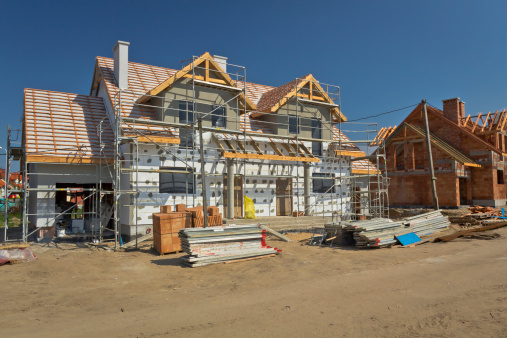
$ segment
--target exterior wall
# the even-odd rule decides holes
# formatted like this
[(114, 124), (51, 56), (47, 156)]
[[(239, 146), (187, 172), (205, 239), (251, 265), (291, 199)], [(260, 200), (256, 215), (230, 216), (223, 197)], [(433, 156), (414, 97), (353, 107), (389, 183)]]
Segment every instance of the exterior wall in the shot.
[(280, 135), (289, 135), (288, 124), (288, 115), (296, 115), (296, 107), (297, 109), (297, 115), (300, 119), (300, 137), (311, 138), (311, 119), (314, 118), (320, 119), (322, 124), (322, 139), (332, 140), (332, 119), (329, 108), (319, 106), (305, 103), (303, 108), (301, 105), (297, 106), (293, 99), (276, 111), (277, 117), (273, 122), (277, 123), (273, 126), (273, 130)]
[[(254, 160), (235, 160), (235, 174), (244, 176), (243, 194), (253, 199), (257, 216), (276, 216), (276, 177), (293, 177), (293, 197), (292, 206), (293, 210), (304, 211), (304, 171), (302, 162), (298, 167), (297, 162)], [(145, 228), (152, 228), (152, 214), (159, 211), (160, 205), (170, 205), (174, 208), (176, 204), (185, 203), (188, 207), (202, 205), (202, 183), (200, 173), (199, 153), (197, 145), (193, 150), (188, 151), (189, 156), (195, 155), (193, 163), (196, 174), (195, 202), (192, 195), (159, 193), (159, 172), (139, 172), (138, 185), (139, 193), (137, 215), (135, 207), (135, 199), (132, 195), (129, 202), (123, 204), (120, 219), (122, 226), (122, 234), (130, 236), (135, 235), (135, 225), (137, 216), (137, 225), (139, 235), (145, 233)], [(206, 191), (208, 205), (214, 205), (219, 207), (221, 213), (225, 217), (223, 204), (224, 182), (223, 178), (227, 173), (227, 164), (213, 144), (208, 143), (205, 149)], [(139, 153), (145, 155), (139, 158), (139, 169), (158, 169), (162, 167), (185, 167), (184, 161), (172, 155), (184, 156), (185, 149), (180, 149), (176, 146), (170, 146), (166, 148), (172, 152), (168, 153), (154, 145), (145, 144), (139, 146)], [(311, 212), (317, 215), (331, 216), (332, 211), (349, 212), (349, 188), (345, 185), (343, 189), (338, 187), (335, 193), (322, 195), (311, 193)], [(336, 158), (317, 163), (312, 163), (311, 171), (317, 173), (334, 173), (335, 177), (339, 177), (340, 159)], [(341, 176), (350, 176), (350, 162), (342, 157), (342, 169)], [(131, 173), (130, 178), (131, 189), (136, 185), (136, 173)], [(266, 154), (270, 153), (270, 146), (259, 142), (260, 147)], [(209, 142), (211, 134), (206, 132), (204, 139)], [(246, 147), (250, 152), (255, 150)], [(193, 164), (190, 157), (188, 163)]]
[[(59, 164), (33, 163), (29, 165), (29, 188), (46, 189), (55, 189), (57, 183), (90, 184), (94, 184), (99, 181), (97, 180), (98, 168), (94, 165), (68, 164)], [(30, 191), (28, 198), (28, 220), (35, 226), (39, 227), (50, 226), (54, 226), (55, 222), (55, 191)], [(102, 177), (108, 177), (107, 170), (105, 167), (102, 173)], [(111, 183), (112, 180), (104, 179), (103, 183)], [(43, 175), (49, 173), (51, 175)]]
[[(499, 185), (497, 177), (497, 170), (503, 170), (504, 177), (507, 172), (505, 158), (490, 150), (458, 128), (447, 123), (432, 114), (428, 114), (429, 126), (432, 134), (444, 140), (481, 165), (481, 168), (471, 167), (465, 167), (434, 147), (432, 149), (436, 178), (437, 190), (440, 206), (458, 206), (465, 198), (460, 195), (459, 187), (460, 183), (459, 178), (466, 179), (467, 204), (494, 205), (505, 205), (507, 192), (505, 183)], [(423, 139), (404, 142), (391, 142), (386, 149), (388, 175), (391, 179), (389, 190), (390, 205), (433, 205), (429, 175), (429, 166), (425, 144)], [(415, 111), (406, 119), (407, 123), (417, 125), (424, 128), (422, 113)], [(402, 159), (395, 157), (396, 148), (403, 145), (404, 149), (404, 158), (405, 168), (401, 170), (397, 166)], [(456, 106), (456, 110), (452, 113), (457, 115), (462, 107)], [(418, 169), (412, 163), (422, 165), (423, 169)], [(424, 187), (418, 191), (417, 186)]]
[[(221, 105), (225, 103), (226, 111), (226, 117), (227, 125), (226, 129), (235, 130), (240, 130), (240, 123), (237, 105), (237, 99), (232, 99), (238, 94), (213, 88), (204, 87), (195, 85), (195, 112), (210, 113), (213, 105)], [(174, 83), (168, 91), (163, 91), (160, 98), (153, 99), (152, 105), (164, 108), (156, 108), (158, 115), (163, 122), (179, 123), (179, 101), (192, 101), (193, 96), (192, 81), (189, 79), (184, 79)], [(208, 127), (212, 127), (211, 118), (211, 114), (203, 119), (203, 126)]]

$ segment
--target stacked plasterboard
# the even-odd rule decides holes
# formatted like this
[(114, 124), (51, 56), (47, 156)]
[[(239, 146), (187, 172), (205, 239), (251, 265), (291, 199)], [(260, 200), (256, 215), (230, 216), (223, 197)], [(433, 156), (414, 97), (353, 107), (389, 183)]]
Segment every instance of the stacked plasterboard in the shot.
[(342, 224), (343, 231), (352, 231), (357, 247), (384, 247), (393, 245), (399, 243), (395, 237), (410, 233), (414, 233), (420, 237), (441, 231), (450, 225), (448, 219), (441, 214), (440, 210), (402, 219), (401, 221), (393, 222), (388, 219), (375, 219), (367, 221), (355, 221)]
[(193, 267), (230, 261), (275, 254), (278, 254), (281, 250), (267, 246), (265, 242), (266, 234), (266, 230), (262, 229), (260, 225), (232, 225), (228, 226), (222, 226), (202, 228), (194, 228), (180, 229), (179, 236), (181, 240), (181, 249), (189, 255), (182, 257), (185, 264)]

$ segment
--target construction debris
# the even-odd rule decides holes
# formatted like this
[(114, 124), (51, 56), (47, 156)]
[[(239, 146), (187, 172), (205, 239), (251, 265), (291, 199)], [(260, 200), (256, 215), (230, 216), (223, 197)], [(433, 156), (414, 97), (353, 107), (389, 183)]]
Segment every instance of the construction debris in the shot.
[(356, 243), (356, 247), (364, 248), (365, 247), (388, 247), (399, 243), (396, 237), (407, 234), (412, 233), (420, 237), (429, 235), (447, 228), (450, 224), (447, 218), (443, 216), (440, 210), (439, 210), (411, 217), (395, 222), (388, 219), (377, 219), (366, 221), (362, 221), (348, 222), (342, 225), (342, 231), (352, 233)]
[(267, 226), (263, 225), (261, 225), (261, 227), (264, 231), (265, 230), (272, 235), (286, 242), (293, 242), (293, 240), (274, 230)]
[(495, 229), (507, 226), (507, 222), (503, 222), (495, 224), (494, 224), (487, 226), (486, 226), (479, 228), (471, 229), (467, 230), (459, 231), (450, 235), (435, 238), (433, 242), (448, 242), (460, 237), (466, 236), (473, 233), (477, 232), (481, 232)]
[(266, 230), (262, 229), (260, 225), (232, 225), (228, 226), (223, 226), (203, 228), (198, 228), (180, 229), (179, 234), (182, 250), (189, 255), (182, 257), (184, 264), (194, 267), (231, 261), (242, 260), (248, 258), (277, 254), (282, 251), (268, 246), (265, 241), (266, 235)]
[(8, 263), (13, 264), (27, 262), (32, 261), (38, 259), (27, 247), (23, 247), (4, 249), (4, 247), (0, 247), (0, 266)]

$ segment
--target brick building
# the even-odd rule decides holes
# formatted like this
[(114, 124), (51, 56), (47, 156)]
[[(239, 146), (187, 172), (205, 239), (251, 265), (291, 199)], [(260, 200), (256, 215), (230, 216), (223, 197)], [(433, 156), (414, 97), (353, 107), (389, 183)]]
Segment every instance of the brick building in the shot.
[[(440, 206), (449, 207), (472, 204), (498, 206), (506, 204), (507, 192), (505, 181), (505, 142), (507, 115), (506, 111), (465, 117), (465, 104), (458, 98), (443, 100), (443, 110), (427, 106), (428, 117), (437, 191)], [(399, 126), (392, 128), (382, 128), (375, 141), (384, 140), (386, 145), (386, 155), (387, 165), (380, 165), (382, 170), (386, 170), (390, 180), (389, 193), (390, 205), (395, 206), (429, 206), (433, 205), (426, 141), (426, 133), (421, 103), (411, 112)]]

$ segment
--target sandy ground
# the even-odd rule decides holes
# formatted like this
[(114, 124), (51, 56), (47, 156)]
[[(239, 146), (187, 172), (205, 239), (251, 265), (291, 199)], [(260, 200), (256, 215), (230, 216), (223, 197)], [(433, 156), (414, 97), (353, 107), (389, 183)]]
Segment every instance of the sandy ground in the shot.
[(143, 337), (163, 336), (178, 337), (222, 336), (227, 337), (307, 337), (311, 336), (356, 337), (376, 336), (387, 337), (507, 337), (507, 228), (493, 230), (501, 237), (491, 240), (461, 239), (448, 243), (429, 243), (414, 247), (373, 250), (358, 250), (351, 248), (327, 248), (303, 246), (299, 243), (285, 243), (273, 240), (271, 244), (283, 249), (283, 253), (277, 257), (232, 264), (222, 264), (196, 268), (184, 268), (178, 259), (182, 254), (158, 256), (148, 249), (129, 252), (110, 252), (77, 244), (39, 245), (31, 247), (39, 259), (34, 262), (0, 267), (1, 300), (0, 315), (0, 337), (68, 337), (72, 336)]

